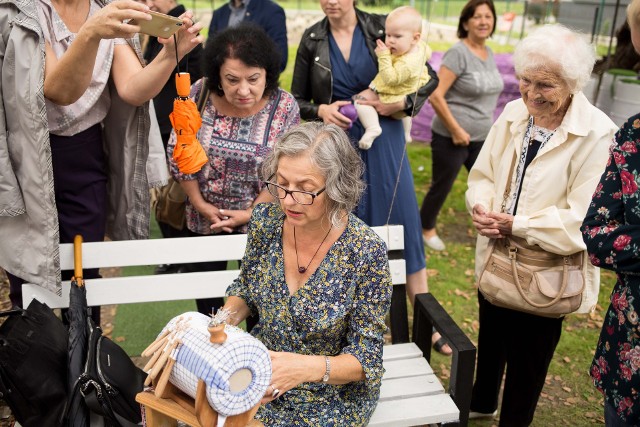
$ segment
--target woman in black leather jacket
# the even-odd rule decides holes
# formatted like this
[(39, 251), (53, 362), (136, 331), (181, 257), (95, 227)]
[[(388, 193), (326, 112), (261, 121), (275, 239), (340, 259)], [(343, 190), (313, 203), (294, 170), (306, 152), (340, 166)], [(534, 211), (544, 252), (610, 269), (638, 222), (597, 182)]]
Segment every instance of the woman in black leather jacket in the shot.
[[(345, 129), (352, 140), (358, 141), (363, 133), (363, 127), (357, 122), (350, 127), (351, 121), (339, 112), (339, 107), (351, 103), (351, 97), (367, 87), (377, 72), (377, 62), (375, 53), (376, 39), (385, 39), (385, 16), (366, 13), (355, 8), (355, 0), (319, 0), (326, 17), (306, 30), (303, 35), (297, 53), (291, 91), (299, 104), (302, 118), (306, 120), (322, 120), (326, 123), (333, 123)], [(355, 213), (369, 225), (402, 224), (405, 228), (405, 250), (407, 262), (407, 290), (412, 304), (417, 293), (428, 292), (424, 248), (422, 241), (421, 226), (411, 171), (406, 157), (404, 134), (401, 121), (390, 118), (391, 114), (401, 111), (410, 116), (415, 116), (438, 83), (437, 75), (429, 65), (430, 81), (417, 92), (394, 104), (384, 104), (378, 101), (358, 101), (364, 104), (373, 105), (378, 112), (383, 133), (378, 137), (370, 150), (359, 152), (366, 166), (364, 178), (368, 186)]]

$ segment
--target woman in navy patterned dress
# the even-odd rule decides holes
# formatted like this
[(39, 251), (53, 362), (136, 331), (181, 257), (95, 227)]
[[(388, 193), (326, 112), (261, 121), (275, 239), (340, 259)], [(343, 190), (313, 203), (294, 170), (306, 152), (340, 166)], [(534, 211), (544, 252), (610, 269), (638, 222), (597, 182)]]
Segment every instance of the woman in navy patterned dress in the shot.
[(248, 243), (239, 278), (227, 289), (228, 300), (225, 307), (233, 313), (232, 324), (238, 324), (251, 313), (258, 313), (260, 321), (251, 332), (271, 350), (272, 382), (256, 417), (267, 426), (366, 426), (376, 406), (383, 372), (382, 359), (383, 333), (386, 328), (384, 320), (389, 308), (392, 287), (385, 245), (371, 229), (351, 213), (364, 189), (361, 160), (343, 131), (335, 125), (308, 122), (287, 132), (264, 163), (263, 172), (269, 190), (280, 204), (261, 204), (254, 209), (248, 232)]
[(605, 396), (605, 422), (609, 417), (619, 418), (625, 423), (608, 425), (637, 425), (640, 421), (640, 400), (636, 391), (640, 383), (640, 336), (638, 332), (640, 305), (640, 207), (638, 200), (640, 196), (637, 181), (640, 170), (640, 113), (630, 118), (616, 134), (616, 144), (613, 148), (607, 167), (597, 188), (582, 227), (583, 235), (593, 265), (617, 272), (618, 280), (611, 294), (611, 303), (607, 311), (590, 372), (595, 385)]
[[(611, 427), (640, 425), (640, 397), (637, 392), (640, 385), (640, 331), (639, 326), (640, 296), (640, 192), (638, 185), (640, 170), (640, 113), (629, 119), (616, 134), (607, 166), (597, 187), (581, 229), (592, 265), (615, 271), (618, 279), (614, 287), (590, 371), (594, 384), (605, 396), (605, 425)], [(626, 11), (635, 50), (640, 54), (640, 0), (633, 0)]]
[[(245, 233), (253, 206), (261, 200), (270, 199), (265, 190), (261, 195), (261, 183), (259, 172), (262, 162), (272, 149), (277, 139), (287, 130), (298, 123), (300, 119), (298, 106), (293, 96), (278, 87), (279, 67), (279, 54), (276, 47), (263, 30), (255, 26), (244, 24), (221, 32), (208, 42), (203, 54), (202, 64), (210, 91), (206, 104), (198, 137), (210, 161), (196, 174), (184, 174), (180, 172), (172, 155), (176, 141), (175, 132), (170, 138), (168, 150), (172, 175), (180, 182), (188, 196), (186, 208), (187, 228), (192, 236), (208, 235), (219, 233)], [(184, 265), (187, 272), (225, 270), (227, 262), (208, 262)], [(213, 308), (220, 308), (224, 303), (222, 298), (196, 300), (198, 311), (204, 314), (210, 314)], [(203, 79), (192, 85), (191, 96), (197, 101), (202, 88)]]

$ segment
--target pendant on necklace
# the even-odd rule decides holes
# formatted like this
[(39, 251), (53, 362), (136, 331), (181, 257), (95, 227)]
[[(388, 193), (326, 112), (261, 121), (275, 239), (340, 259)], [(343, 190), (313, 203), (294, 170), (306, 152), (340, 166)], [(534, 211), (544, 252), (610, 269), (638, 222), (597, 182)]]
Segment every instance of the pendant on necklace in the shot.
[(306, 268), (304, 267), (298, 267), (298, 271), (300, 274), (304, 274), (306, 272)]

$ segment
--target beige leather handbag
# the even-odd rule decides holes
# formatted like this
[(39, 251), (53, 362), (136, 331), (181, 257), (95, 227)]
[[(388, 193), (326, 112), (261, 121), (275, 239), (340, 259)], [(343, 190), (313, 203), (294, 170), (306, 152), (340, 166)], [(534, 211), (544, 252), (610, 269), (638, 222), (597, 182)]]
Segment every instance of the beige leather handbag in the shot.
[(546, 317), (561, 317), (577, 310), (580, 306), (585, 285), (585, 277), (583, 269), (583, 251), (567, 256), (553, 254), (542, 249), (537, 245), (528, 245), (523, 239), (512, 236), (508, 238), (496, 239), (489, 248), (487, 261), (479, 279), (478, 286), (484, 297), (494, 305)]
[[(478, 280), (478, 287), (483, 296), (494, 305), (541, 316), (558, 318), (578, 310), (582, 301), (582, 294), (585, 288), (585, 273), (583, 269), (583, 251), (564, 256), (546, 251), (537, 245), (529, 245), (524, 239), (514, 236), (508, 238), (494, 239), (488, 248), (485, 266)], [(508, 182), (504, 195), (501, 212), (505, 212), (507, 199), (510, 192), (511, 182), (515, 161), (515, 154), (508, 175)]]

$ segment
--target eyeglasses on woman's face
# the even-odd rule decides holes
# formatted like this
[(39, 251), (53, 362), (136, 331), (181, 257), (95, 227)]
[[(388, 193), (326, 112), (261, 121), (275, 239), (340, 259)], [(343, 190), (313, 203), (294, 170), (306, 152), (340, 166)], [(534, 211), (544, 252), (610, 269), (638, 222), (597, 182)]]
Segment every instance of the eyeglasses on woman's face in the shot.
[(312, 205), (316, 197), (318, 196), (326, 190), (326, 186), (316, 192), (312, 192), (297, 190), (289, 190), (271, 181), (275, 175), (272, 175), (265, 183), (268, 190), (273, 196), (279, 199), (285, 199), (287, 195), (291, 195), (292, 199), (297, 203), (303, 205)]

